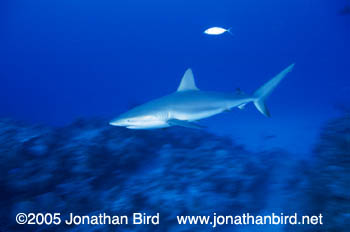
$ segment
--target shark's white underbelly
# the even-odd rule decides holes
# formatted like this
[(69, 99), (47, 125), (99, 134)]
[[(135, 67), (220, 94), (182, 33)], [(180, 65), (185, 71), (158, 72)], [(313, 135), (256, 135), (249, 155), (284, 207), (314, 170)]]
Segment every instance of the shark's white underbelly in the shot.
[(210, 117), (217, 114), (221, 113), (225, 110), (221, 108), (217, 108), (215, 109), (198, 111), (194, 112), (178, 111), (173, 111), (170, 113), (171, 117), (179, 120), (192, 121), (194, 121)]

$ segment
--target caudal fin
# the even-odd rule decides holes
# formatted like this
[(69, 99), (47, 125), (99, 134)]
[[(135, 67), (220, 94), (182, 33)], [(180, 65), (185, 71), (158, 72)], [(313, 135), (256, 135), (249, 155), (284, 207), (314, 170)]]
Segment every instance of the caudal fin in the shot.
[(270, 118), (270, 114), (268, 109), (265, 103), (266, 98), (269, 96), (274, 89), (279, 83), (286, 75), (287, 73), (291, 72), (294, 66), (294, 64), (292, 64), (289, 66), (277, 75), (254, 92), (253, 96), (255, 100), (254, 99), (254, 104), (259, 111), (264, 115)]

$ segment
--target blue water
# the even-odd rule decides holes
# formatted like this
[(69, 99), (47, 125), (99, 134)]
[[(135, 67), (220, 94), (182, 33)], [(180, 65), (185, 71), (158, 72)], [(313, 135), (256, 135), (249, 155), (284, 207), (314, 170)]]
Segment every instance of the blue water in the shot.
[[(289, 64), (296, 62), (295, 70), (278, 88), (267, 102), (273, 117), (266, 120), (253, 109), (216, 117), (207, 121), (213, 131), (242, 138), (245, 143), (260, 146), (266, 135), (272, 135), (283, 146), (299, 151), (308, 150), (322, 122), (336, 114), (334, 104), (349, 104), (350, 76), (349, 64), (350, 42), (350, 16), (337, 14), (348, 2), (307, 0), (285, 1), (274, 0), (264, 1), (124, 1), (23, 1), (15, 0), (1, 2), (0, 73), (0, 115), (30, 122), (64, 125), (79, 117), (89, 117), (94, 116), (112, 118), (134, 105), (170, 93), (175, 90), (185, 69), (192, 67), (200, 89), (232, 92), (238, 87), (250, 93)], [(206, 36), (202, 32), (210, 26), (232, 27), (233, 35)], [(296, 148), (292, 142), (297, 139), (302, 139), (304, 143)]]
[[(227, 206), (227, 201), (238, 198), (240, 208), (254, 212), (268, 212), (276, 208), (283, 212), (313, 209), (315, 213), (334, 215), (345, 214), (345, 204), (336, 200), (346, 196), (348, 187), (349, 117), (344, 115), (350, 106), (350, 14), (341, 12), (350, 2), (345, 0), (230, 0), (204, 1), (125, 0), (121, 1), (63, 0), (1, 0), (0, 5), (0, 163), (0, 183), (3, 211), (12, 221), (8, 225), (0, 219), (0, 230), (14, 228), (13, 215), (24, 209), (29, 210), (42, 202), (41, 209), (51, 211), (55, 209), (89, 213), (106, 208), (115, 213), (120, 212), (119, 203), (125, 208), (130, 199), (135, 200), (152, 185), (156, 187), (142, 199), (149, 199), (148, 205), (136, 204), (141, 209), (157, 211), (160, 204), (165, 209), (180, 207), (179, 211), (193, 207), (189, 214), (206, 214), (216, 210), (231, 211), (216, 205)], [(208, 129), (202, 132), (182, 128), (148, 131), (131, 131), (108, 126), (107, 121), (135, 106), (175, 91), (186, 69), (192, 67), (198, 88), (205, 90), (233, 92), (238, 88), (247, 93), (251, 93), (268, 80), (292, 63), (296, 64), (294, 69), (281, 83), (267, 101), (272, 117), (267, 119), (250, 104), (243, 111), (238, 109), (203, 120)], [(202, 32), (213, 25), (231, 29), (233, 35), (208, 36)], [(295, 199), (306, 199), (306, 194), (311, 203), (293, 208)], [(176, 187), (177, 198), (168, 185)], [(131, 206), (125, 212), (130, 213), (137, 209)], [(31, 186), (44, 186), (36, 192)], [(46, 125), (39, 129), (27, 125)], [(335, 181), (337, 188), (326, 185)], [(124, 190), (117, 189), (121, 180)], [(76, 194), (76, 188), (85, 190)], [(198, 201), (207, 203), (198, 206)], [(330, 219), (328, 226), (334, 225)], [(76, 205), (70, 202), (83, 202)], [(102, 120), (95, 123), (94, 118)]]

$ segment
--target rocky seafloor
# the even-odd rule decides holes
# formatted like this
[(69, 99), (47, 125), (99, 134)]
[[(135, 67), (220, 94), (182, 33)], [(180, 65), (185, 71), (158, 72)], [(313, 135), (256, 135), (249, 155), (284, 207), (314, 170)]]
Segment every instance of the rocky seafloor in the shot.
[[(245, 213), (260, 214), (275, 212), (324, 215), (324, 226), (290, 226), (258, 227), (262, 231), (333, 231), (349, 231), (350, 225), (350, 116), (346, 115), (330, 121), (324, 126), (313, 152), (308, 157), (300, 157), (283, 150), (267, 150), (259, 152), (253, 152), (229, 138), (217, 136), (205, 131), (182, 128), (171, 128), (151, 131), (131, 130), (110, 126), (103, 120), (79, 120), (68, 126), (60, 128), (36, 126), (4, 119), (0, 120), (0, 231), (157, 231), (256, 231), (254, 227), (242, 226), (222, 226), (215, 228), (209, 226), (177, 225), (176, 215), (210, 215), (214, 212), (224, 215), (233, 215)], [(50, 213), (59, 212), (64, 216), (71, 212), (81, 215), (96, 215), (103, 212), (113, 215), (130, 215), (135, 212), (144, 212), (149, 214), (160, 213), (160, 225), (156, 226), (125, 225), (117, 226), (93, 226), (89, 225), (71, 226), (63, 225), (39, 226), (17, 225), (15, 219), (18, 212)]]

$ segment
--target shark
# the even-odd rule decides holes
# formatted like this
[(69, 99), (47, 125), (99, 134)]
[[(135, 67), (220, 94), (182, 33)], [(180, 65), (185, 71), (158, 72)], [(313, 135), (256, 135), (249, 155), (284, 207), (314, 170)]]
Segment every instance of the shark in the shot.
[(164, 128), (173, 126), (177, 126), (200, 129), (204, 127), (197, 121), (225, 112), (230, 111), (235, 108), (243, 109), (247, 103), (252, 102), (260, 113), (270, 118), (270, 113), (265, 102), (268, 97), (279, 83), (288, 73), (292, 71), (294, 64), (293, 63), (264, 84), (252, 94), (246, 94), (239, 90), (235, 92), (229, 93), (209, 91), (205, 91), (198, 89), (191, 69), (186, 70), (176, 91), (170, 94), (150, 101), (136, 107), (122, 114), (116, 118), (110, 121), (109, 125), (116, 126), (125, 127), (129, 129), (151, 129)]

